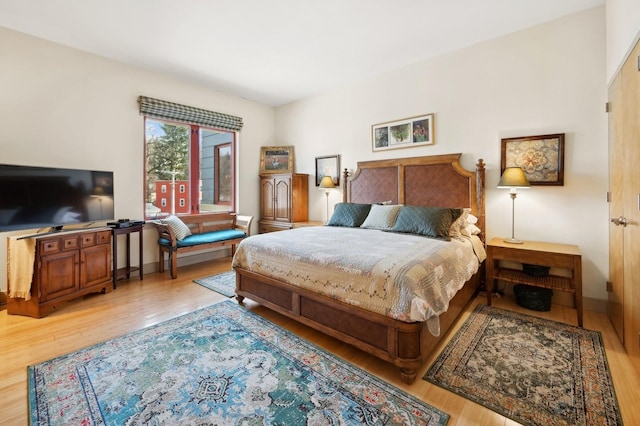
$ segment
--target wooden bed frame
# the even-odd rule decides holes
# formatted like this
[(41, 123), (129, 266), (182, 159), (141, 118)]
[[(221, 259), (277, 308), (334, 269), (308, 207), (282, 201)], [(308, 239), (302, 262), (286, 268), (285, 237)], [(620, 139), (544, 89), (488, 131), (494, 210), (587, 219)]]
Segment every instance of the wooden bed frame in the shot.
[[(432, 336), (424, 322), (407, 323), (374, 313), (244, 269), (236, 268), (236, 298), (241, 303), (247, 297), (265, 306), (346, 343), (350, 344), (399, 367), (402, 380), (409, 384), (415, 381), (418, 370), (477, 290), (483, 275), (483, 268), (461, 289), (451, 301), (448, 311), (440, 316), (440, 336)], [(474, 172), (467, 171), (459, 163), (461, 153), (434, 156), (359, 162), (357, 170), (351, 176), (345, 168), (342, 182), (345, 202), (372, 203), (390, 200), (394, 204), (449, 207), (470, 207), (473, 214), (479, 218), (477, 226), (485, 233), (484, 184), (485, 166), (482, 158), (478, 161)]]

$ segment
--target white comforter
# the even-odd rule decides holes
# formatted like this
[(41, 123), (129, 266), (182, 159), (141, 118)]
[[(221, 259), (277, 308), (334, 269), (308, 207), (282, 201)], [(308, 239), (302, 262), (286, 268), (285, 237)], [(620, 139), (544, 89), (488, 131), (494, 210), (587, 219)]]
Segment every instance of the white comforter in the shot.
[(323, 226), (302, 228), (252, 236), (243, 240), (238, 246), (233, 259), (232, 266), (245, 269), (396, 319), (408, 322), (427, 321), (430, 331), (435, 335), (439, 334), (438, 316), (447, 310), (451, 299), (464, 284), (478, 269), (486, 254), (482, 243), (478, 237), (460, 237), (448, 242), (415, 235), (403, 234), (367, 229)]

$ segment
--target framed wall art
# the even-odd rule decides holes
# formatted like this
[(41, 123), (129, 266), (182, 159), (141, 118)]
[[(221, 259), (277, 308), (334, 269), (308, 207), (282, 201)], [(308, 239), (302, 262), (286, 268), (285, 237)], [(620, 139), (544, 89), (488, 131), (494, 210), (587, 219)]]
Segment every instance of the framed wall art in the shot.
[(261, 147), (260, 168), (260, 173), (264, 174), (267, 173), (279, 173), (294, 172), (294, 146), (268, 146), (266, 147)]
[(332, 179), (335, 186), (339, 186), (340, 182), (340, 155), (333, 155), (329, 156), (315, 157), (315, 174), (316, 186), (319, 186), (323, 176), (330, 176)]
[(392, 149), (413, 147), (427, 145), (433, 145), (435, 141), (433, 128), (434, 126), (434, 113), (421, 116), (411, 117), (399, 120), (372, 125), (372, 147), (373, 151), (380, 151)]
[(501, 140), (501, 175), (507, 167), (518, 167), (522, 168), (531, 185), (551, 185), (562, 186), (564, 182), (564, 145), (565, 133), (547, 135), (507, 138)]

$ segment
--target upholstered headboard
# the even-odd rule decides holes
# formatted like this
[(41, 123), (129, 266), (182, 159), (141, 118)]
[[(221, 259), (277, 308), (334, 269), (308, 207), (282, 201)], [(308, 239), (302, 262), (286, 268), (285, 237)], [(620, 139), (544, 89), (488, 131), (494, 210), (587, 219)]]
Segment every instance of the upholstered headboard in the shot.
[(485, 233), (485, 216), (484, 191), (485, 165), (483, 160), (479, 159), (474, 172), (464, 169), (459, 162), (462, 153), (358, 162), (356, 171), (351, 173), (345, 168), (342, 181), (344, 202), (363, 203), (376, 203), (389, 201), (393, 204), (440, 207), (469, 207), (478, 220), (477, 226)]

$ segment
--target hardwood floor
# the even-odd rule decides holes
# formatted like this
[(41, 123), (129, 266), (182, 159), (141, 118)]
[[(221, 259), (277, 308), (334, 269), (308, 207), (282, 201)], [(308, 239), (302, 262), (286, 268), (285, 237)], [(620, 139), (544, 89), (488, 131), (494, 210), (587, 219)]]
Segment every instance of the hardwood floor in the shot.
[[(230, 269), (230, 257), (212, 262), (180, 267), (178, 280), (171, 280), (167, 272), (147, 274), (141, 282), (137, 277), (118, 282), (118, 289), (108, 294), (90, 295), (68, 303), (45, 318), (37, 319), (7, 314), (5, 309), (0, 312), (0, 425), (28, 425), (26, 367), (124, 334), (227, 299), (226, 297), (193, 283), (193, 279), (225, 271)], [(448, 425), (513, 425), (517, 423), (419, 378), (413, 385), (407, 385), (401, 382), (396, 368), (353, 348), (248, 301), (247, 305), (263, 316), (391, 383), (451, 415)], [(601, 314), (584, 311), (584, 327), (602, 332), (608, 360), (625, 424), (640, 424), (640, 374), (634, 370), (607, 317)], [(577, 325), (576, 311), (555, 304), (550, 311), (541, 313), (520, 308), (509, 296), (493, 300), (493, 305)], [(477, 303), (485, 303), (485, 298), (478, 298), (469, 305), (459, 320), (458, 325), (467, 317)], [(436, 354), (419, 370), (418, 377), (422, 377)]]

